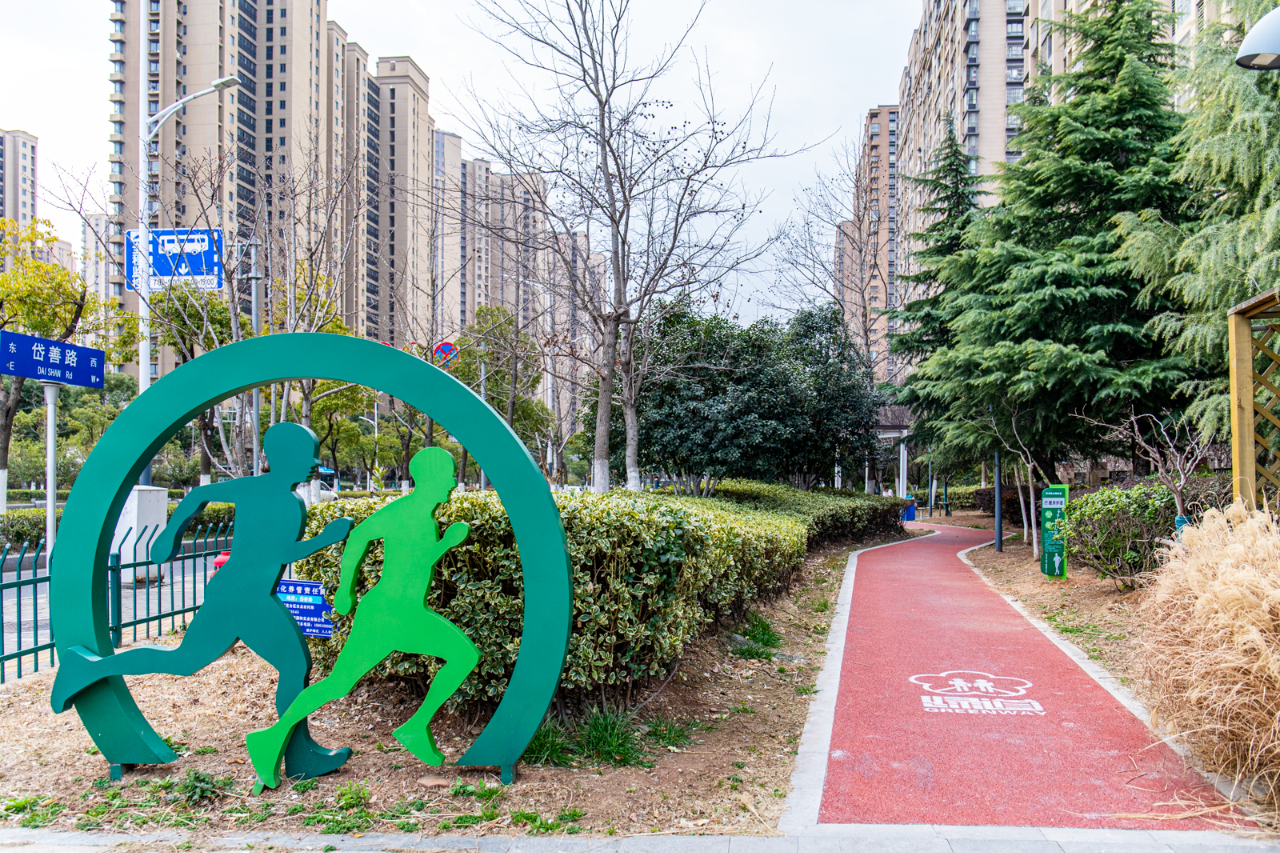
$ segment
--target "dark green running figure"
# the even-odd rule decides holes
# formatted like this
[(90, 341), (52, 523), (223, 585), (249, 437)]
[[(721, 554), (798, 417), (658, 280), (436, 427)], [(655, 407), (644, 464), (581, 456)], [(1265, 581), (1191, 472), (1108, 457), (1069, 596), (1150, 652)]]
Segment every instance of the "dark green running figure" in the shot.
[[(264, 448), (271, 470), (259, 476), (233, 479), (196, 488), (183, 499), (167, 525), (152, 543), (151, 556), (155, 563), (170, 562), (182, 546), (182, 538), (193, 517), (212, 501), (236, 504), (235, 530), (229, 559), (206, 584), (204, 600), (176, 649), (148, 646), (100, 657), (81, 646), (72, 647), (60, 662), (51, 698), (55, 713), (66, 709), (74, 695), (98, 680), (112, 676), (158, 673), (189, 676), (218, 659), (239, 640), (278, 671), (276, 707), (282, 714), (308, 683), (312, 662), (304, 635), (275, 591), (287, 565), (344, 540), (354, 523), (350, 518), (335, 519), (316, 537), (302, 541), (306, 518), (305, 506), (293, 489), (313, 476), (318, 465), (318, 439), (310, 429), (292, 422), (273, 425), (264, 436)], [(289, 743), (286, 761), (289, 776), (309, 778), (336, 770), (350, 757), (351, 749), (328, 750), (313, 742), (305, 725), (298, 727)]]
[(438, 506), (446, 502), (457, 483), (453, 456), (439, 447), (418, 451), (409, 464), (415, 487), (411, 493), (384, 506), (352, 530), (344, 550), (335, 607), (343, 615), (353, 610), (356, 577), (374, 541), (382, 539), (384, 550), (381, 578), (361, 599), (346, 642), (329, 675), (305, 689), (272, 727), (248, 734), (247, 746), (261, 786), (278, 787), (280, 758), (291, 732), (311, 713), (331, 701), (347, 694), (365, 674), (393, 652), (434, 656), (446, 661), (433, 678), (422, 706), (393, 734), (408, 750), (429, 765), (442, 765), (444, 756), (435, 743), (429, 724), (437, 711), (460, 686), (480, 661), (476, 645), (456, 626), (429, 608), (426, 601), (437, 563), (445, 553), (466, 540), (470, 525), (455, 522), (440, 536), (434, 516)]

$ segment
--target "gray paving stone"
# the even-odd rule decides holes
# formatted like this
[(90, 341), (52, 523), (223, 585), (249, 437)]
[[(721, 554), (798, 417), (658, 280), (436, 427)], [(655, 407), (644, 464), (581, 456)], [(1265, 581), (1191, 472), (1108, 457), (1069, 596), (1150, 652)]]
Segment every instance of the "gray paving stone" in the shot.
[[(619, 853), (729, 853), (731, 840), (728, 836), (638, 836), (620, 839), (616, 842)], [(591, 850), (596, 851), (594, 845)]]
[[(841, 853), (950, 853), (952, 848), (946, 840), (934, 837), (927, 839), (884, 838), (874, 839), (841, 839)], [(807, 853), (806, 849), (802, 846), (801, 853)]]
[[(939, 837), (933, 826), (924, 824), (885, 825), (876, 824), (821, 824), (805, 829), (799, 833), (802, 839), (813, 837), (832, 837), (862, 840), (914, 840), (922, 843), (934, 840)], [(806, 853), (802, 844), (800, 853)]]
[(950, 850), (954, 853), (1063, 853), (1058, 843), (1045, 840), (979, 838), (955, 838), (949, 839)]
[(934, 826), (934, 830), (939, 837), (946, 839), (983, 839), (1007, 841), (1047, 841), (1045, 834), (1040, 828), (1032, 827), (978, 826)]
[(1057, 841), (1064, 853), (1172, 853), (1172, 848), (1165, 844), (1153, 842), (1134, 842), (1096, 840), (1098, 841)]
[(1049, 827), (1040, 829), (1046, 840), (1061, 842), (1108, 842), (1134, 845), (1159, 843), (1149, 831), (1100, 828)]
[(1240, 843), (1236, 839), (1225, 843), (1205, 844), (1168, 844), (1174, 853), (1239, 853), (1250, 850), (1280, 850), (1280, 844), (1273, 842), (1255, 842), (1247, 844)]
[(1275, 850), (1280, 850), (1280, 840), (1252, 838), (1244, 835), (1235, 835), (1225, 832), (1201, 831), (1151, 830), (1152, 839), (1180, 850), (1186, 848), (1194, 850), (1201, 847), (1207, 851), (1219, 847), (1231, 847), (1238, 851), (1249, 848)]
[(732, 837), (730, 841), (729, 853), (799, 853), (798, 837), (750, 837)]

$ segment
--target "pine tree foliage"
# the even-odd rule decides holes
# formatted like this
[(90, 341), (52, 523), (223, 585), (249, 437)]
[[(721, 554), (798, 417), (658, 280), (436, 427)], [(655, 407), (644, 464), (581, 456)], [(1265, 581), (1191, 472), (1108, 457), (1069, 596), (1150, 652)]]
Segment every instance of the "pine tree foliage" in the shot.
[(1157, 0), (1103, 0), (1084, 15), (1069, 14), (1054, 30), (1073, 45), (1076, 71), (1044, 78), (1016, 110), (1024, 126), (1014, 143), (1025, 155), (1003, 169), (998, 182), (1000, 202), (967, 229), (962, 247), (939, 264), (938, 279), (960, 284), (943, 291), (939, 304), (954, 340), (921, 363), (901, 397), (946, 442), (986, 452), (1016, 429), (1045, 476), (1055, 480), (1054, 461), (1073, 453), (1092, 455), (1109, 451), (1097, 429), (1073, 415), (1079, 411), (1106, 422), (1133, 408), (1146, 412), (1168, 404), (1177, 386), (1188, 377), (1184, 359), (1165, 355), (1147, 327), (1153, 315), (1168, 310), (1164, 304), (1138, 303), (1143, 284), (1115, 254), (1121, 243), (1113, 221), (1120, 212), (1154, 210), (1170, 217), (1185, 205), (1185, 193), (1172, 178), (1175, 163), (1171, 140), (1182, 126), (1164, 78), (1172, 63), (1172, 49), (1164, 40), (1168, 19)]
[(1119, 254), (1148, 285), (1143, 295), (1153, 303), (1168, 299), (1171, 305), (1151, 322), (1154, 332), (1211, 378), (1191, 377), (1182, 390), (1196, 397), (1190, 411), (1204, 431), (1223, 435), (1228, 429), (1227, 311), (1233, 306), (1274, 286), (1280, 275), (1280, 76), (1238, 68), (1234, 61), (1245, 31), (1278, 4), (1275, 0), (1228, 0), (1223, 11), (1238, 23), (1208, 23), (1171, 78), (1188, 109), (1186, 124), (1173, 141), (1181, 161), (1173, 175), (1194, 194), (1181, 212), (1148, 208), (1119, 217), (1125, 240)]
[(890, 353), (913, 359), (924, 358), (952, 341), (949, 321), (955, 318), (944, 309), (954, 307), (955, 301), (943, 302), (941, 295), (945, 289), (963, 288), (963, 280), (946, 280), (946, 259), (961, 250), (965, 231), (975, 218), (982, 179), (972, 168), (975, 159), (965, 151), (955, 131), (953, 117), (947, 116), (946, 134), (931, 168), (923, 176), (911, 178), (911, 182), (925, 191), (927, 201), (918, 210), (933, 221), (923, 230), (910, 236), (920, 247), (913, 256), (921, 271), (899, 277), (916, 285), (924, 296), (889, 314), (905, 331), (890, 338)]

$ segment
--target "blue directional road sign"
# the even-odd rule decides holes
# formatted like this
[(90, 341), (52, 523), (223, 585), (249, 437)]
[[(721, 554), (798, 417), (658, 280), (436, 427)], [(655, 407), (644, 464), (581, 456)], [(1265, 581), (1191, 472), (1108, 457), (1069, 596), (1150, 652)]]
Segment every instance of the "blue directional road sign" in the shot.
[(333, 634), (333, 624), (326, 616), (332, 609), (324, 597), (321, 582), (284, 579), (279, 582), (277, 589), (277, 596), (290, 612), (299, 626), (304, 636), (319, 638), (331, 638)]
[[(148, 232), (150, 247), (150, 290), (158, 290), (171, 285), (190, 284), (202, 290), (223, 289), (223, 233), (221, 229), (153, 229)], [(126, 278), (128, 288), (135, 291), (139, 264), (136, 256), (138, 232), (130, 229), (126, 234)]]
[(24, 377), (41, 381), (99, 388), (104, 387), (105, 353), (101, 350), (2, 330), (0, 334), (0, 374)]

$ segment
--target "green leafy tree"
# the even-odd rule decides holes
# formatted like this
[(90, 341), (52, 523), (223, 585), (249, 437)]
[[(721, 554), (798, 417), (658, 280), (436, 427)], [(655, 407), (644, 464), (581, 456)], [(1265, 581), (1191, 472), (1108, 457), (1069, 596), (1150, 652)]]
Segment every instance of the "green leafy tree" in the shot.
[[(114, 301), (103, 302), (90, 290), (82, 275), (71, 272), (53, 260), (57, 237), (50, 222), (38, 220), (23, 228), (13, 219), (0, 219), (0, 319), (0, 328), (60, 341), (72, 341), (88, 336), (101, 336), (112, 350), (111, 361), (123, 361), (133, 339), (131, 332), (136, 326), (136, 319), (117, 311)], [(1, 377), (0, 382), (0, 502), (4, 499), (7, 489), (10, 444), (13, 434), (15, 419), (21, 409), (26, 381), (21, 377)]]
[(1233, 306), (1274, 287), (1280, 275), (1280, 77), (1239, 68), (1234, 61), (1245, 32), (1276, 5), (1275, 0), (1225, 0), (1222, 21), (1205, 23), (1189, 54), (1172, 75), (1173, 85), (1193, 107), (1173, 144), (1180, 158), (1173, 177), (1188, 187), (1193, 196), (1181, 212), (1154, 207), (1126, 212), (1119, 219), (1124, 242), (1118, 255), (1149, 285), (1143, 298), (1166, 307), (1151, 321), (1154, 332), (1193, 363), (1198, 372), (1181, 389), (1194, 399), (1188, 411), (1206, 433), (1221, 435), (1229, 431), (1227, 312)]
[(476, 317), (455, 340), (460, 352), (450, 372), (479, 395), (481, 391), (482, 363), (484, 376), (484, 399), (536, 453), (539, 437), (550, 425), (550, 414), (545, 405), (535, 398), (543, 377), (541, 349), (533, 338), (517, 328), (516, 320), (505, 307), (481, 306), (476, 309)]
[(1168, 17), (1158, 0), (1103, 0), (1085, 15), (1069, 14), (1054, 30), (1075, 46), (1076, 70), (1045, 79), (1016, 111), (1024, 127), (1014, 142), (1025, 154), (999, 177), (999, 204), (967, 228), (962, 248), (937, 264), (939, 280), (966, 283), (941, 295), (938, 303), (952, 338), (920, 364), (900, 398), (943, 440), (975, 451), (1015, 446), (1032, 458), (1046, 480), (1057, 482), (1055, 460), (1073, 453), (1089, 456), (1110, 451), (1100, 429), (1071, 414), (1082, 411), (1101, 422), (1117, 422), (1123, 414), (1163, 409), (1189, 375), (1186, 359), (1165, 353), (1147, 324), (1169, 306), (1139, 299), (1142, 283), (1116, 254), (1122, 242), (1113, 221), (1120, 212), (1155, 210), (1174, 217), (1187, 201), (1186, 192), (1172, 174), (1177, 161), (1171, 142), (1182, 124), (1164, 77), (1172, 63), (1172, 47), (1167, 41)]
[[(954, 340), (951, 324), (957, 317), (962, 303), (953, 297), (965, 288), (967, 279), (952, 277), (955, 270), (945, 262), (962, 249), (965, 232), (975, 220), (981, 191), (977, 188), (982, 180), (973, 168), (975, 158), (966, 152), (956, 134), (952, 117), (945, 120), (946, 132), (930, 169), (923, 176), (910, 178), (911, 182), (924, 190), (926, 199), (919, 212), (933, 220), (924, 230), (910, 235), (919, 248), (913, 253), (913, 261), (921, 267), (918, 272), (899, 276), (899, 280), (913, 284), (915, 292), (923, 295), (888, 315), (899, 323), (902, 332), (890, 337), (890, 353), (915, 361), (926, 357)], [(950, 291), (953, 298), (943, 299), (944, 291)]]

